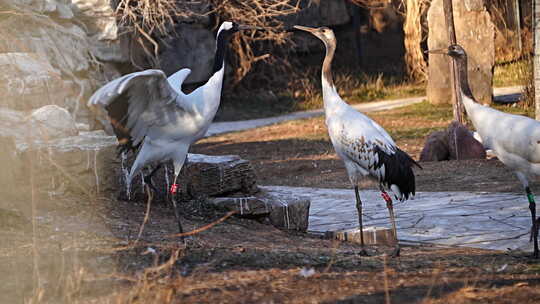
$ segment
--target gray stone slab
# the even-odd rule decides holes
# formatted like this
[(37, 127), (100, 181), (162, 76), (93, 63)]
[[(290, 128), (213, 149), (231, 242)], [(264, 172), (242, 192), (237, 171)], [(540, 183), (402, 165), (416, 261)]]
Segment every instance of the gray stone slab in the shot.
[[(413, 242), (426, 242), (447, 245), (463, 246), (499, 250), (533, 250), (529, 241), (530, 221), (530, 212), (524, 195), (508, 193), (464, 192), (422, 192), (417, 194), (414, 200), (395, 203), (396, 222), (399, 240)], [(326, 234), (359, 227), (353, 189), (332, 189), (274, 186), (264, 187), (278, 193), (284, 193), (307, 197), (311, 200), (310, 215), (308, 231), (320, 234)], [(364, 224), (367, 229), (391, 227), (386, 206), (377, 190), (362, 190), (360, 194), (364, 203)]]

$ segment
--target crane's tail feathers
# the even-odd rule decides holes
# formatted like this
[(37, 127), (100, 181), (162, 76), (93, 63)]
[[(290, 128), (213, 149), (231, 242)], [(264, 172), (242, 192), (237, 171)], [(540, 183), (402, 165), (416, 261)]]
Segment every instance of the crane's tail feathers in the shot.
[(406, 200), (415, 195), (415, 176), (412, 167), (417, 165), (421, 168), (408, 154), (396, 147), (395, 153), (391, 154), (388, 154), (381, 149), (376, 148), (376, 152), (379, 160), (378, 166), (381, 167), (384, 163), (384, 174), (380, 179), (380, 183), (384, 185), (394, 193), (397, 199), (401, 201)]

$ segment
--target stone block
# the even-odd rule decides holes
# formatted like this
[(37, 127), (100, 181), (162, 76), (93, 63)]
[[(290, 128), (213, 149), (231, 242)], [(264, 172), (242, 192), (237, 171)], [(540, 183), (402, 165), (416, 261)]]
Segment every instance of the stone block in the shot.
[[(183, 199), (190, 199), (195, 197), (214, 196), (221, 196), (239, 193), (250, 195), (255, 193), (259, 190), (256, 185), (256, 175), (249, 161), (243, 159), (235, 155), (213, 156), (198, 154), (188, 154), (187, 160), (177, 180), (178, 188), (178, 196)], [(156, 199), (164, 198), (174, 178), (173, 164), (169, 161), (164, 163), (161, 169), (157, 170), (153, 176), (152, 181), (154, 185), (161, 193)], [(118, 194), (121, 199), (129, 199), (126, 195), (125, 177), (124, 172), (128, 172), (134, 159), (134, 155), (130, 155), (122, 164), (121, 158), (116, 160), (116, 169), (113, 174), (117, 176), (118, 184), (117, 188), (121, 190)], [(131, 187), (131, 195), (130, 199), (137, 200), (143, 199), (141, 195), (144, 193), (142, 177), (138, 176), (133, 179)], [(150, 171), (145, 171), (146, 175)], [(121, 169), (125, 167), (125, 171)]]
[(209, 204), (222, 211), (236, 211), (237, 216), (251, 217), (256, 216), (268, 216), (271, 224), (278, 228), (286, 230), (291, 230), (306, 231), (308, 227), (308, 223), (310, 202), (309, 199), (297, 197), (292, 195), (287, 195), (268, 192), (260, 192), (253, 196), (241, 197), (221, 197), (210, 199)]
[[(364, 243), (367, 245), (386, 245), (391, 246), (395, 245), (395, 238), (391, 229), (382, 227), (366, 227), (363, 229)], [(353, 228), (355, 229), (350, 229), (334, 231), (330, 231), (325, 234), (326, 237), (332, 239), (336, 239), (349, 242), (360, 243), (360, 232), (358, 228)]]
[[(489, 104), (492, 100), (492, 89), (493, 71), (495, 56), (495, 48), (494, 41), (495, 29), (489, 13), (484, 9), (480, 10), (474, 9), (468, 10), (462, 1), (453, 1), (454, 19), (457, 42), (468, 52), (468, 69), (469, 81), (473, 95), (479, 102)], [(452, 102), (452, 93), (453, 89), (450, 72), (450, 60), (448, 56), (431, 54), (429, 58), (427, 95), (429, 102), (436, 104), (447, 104)], [(429, 34), (428, 39), (428, 49), (448, 48), (449, 40), (446, 26), (442, 0), (433, 0), (428, 13)]]
[(269, 215), (270, 222), (276, 227), (289, 230), (307, 231), (309, 220), (309, 214), (310, 200), (306, 198), (302, 198), (293, 196), (277, 196), (269, 202), (272, 202), (272, 209)]
[(189, 154), (185, 169), (181, 174), (181, 180), (185, 182), (189, 194), (193, 196), (202, 194), (210, 196), (215, 196), (230, 193), (238, 192), (238, 191), (249, 194), (257, 192), (256, 181), (256, 175), (249, 161), (242, 159), (236, 155), (213, 156), (198, 154)]

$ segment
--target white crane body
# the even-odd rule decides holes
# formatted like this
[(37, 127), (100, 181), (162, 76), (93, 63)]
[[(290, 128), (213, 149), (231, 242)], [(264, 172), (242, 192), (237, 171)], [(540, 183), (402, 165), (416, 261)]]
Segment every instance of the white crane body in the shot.
[[(132, 180), (139, 173), (142, 168), (151, 163), (172, 160), (174, 167), (174, 181), (171, 190), (172, 194), (176, 193), (176, 180), (185, 161), (191, 144), (204, 137), (219, 107), (224, 74), (226, 43), (232, 34), (243, 29), (255, 29), (254, 27), (238, 25), (231, 22), (223, 22), (219, 29), (216, 38), (217, 42), (213, 73), (207, 82), (189, 94), (183, 93), (181, 89), (184, 81), (192, 71), (187, 68), (182, 69), (167, 78), (163, 71), (155, 69), (146, 70), (125, 75), (106, 84), (94, 93), (88, 102), (89, 106), (102, 106), (107, 110), (111, 123), (119, 141), (119, 146), (122, 151), (138, 151), (137, 155), (128, 175), (126, 183), (128, 194)], [(182, 230), (176, 208), (176, 204), (173, 198), (173, 203), (180, 230)], [(148, 175), (148, 185), (152, 185), (150, 178), (159, 166)]]
[(324, 59), (321, 76), (324, 108), (328, 133), (336, 153), (343, 161), (350, 181), (355, 191), (359, 222), (361, 243), (362, 249), (361, 254), (367, 254), (364, 247), (362, 216), (362, 204), (358, 190), (359, 181), (363, 178), (367, 177), (377, 181), (388, 207), (394, 235), (396, 239), (396, 247), (393, 254), (399, 256), (399, 247), (393, 209), (392, 200), (385, 190), (389, 190), (394, 194), (395, 198), (402, 201), (415, 195), (415, 178), (412, 169), (412, 165), (418, 165), (411, 157), (397, 147), (390, 135), (378, 124), (367, 116), (359, 112), (350, 106), (340, 97), (332, 81), (331, 64), (336, 46), (336, 41), (333, 31), (325, 27), (317, 28), (312, 28), (301, 26), (295, 26), (295, 28), (312, 33), (324, 43), (326, 48), (326, 55)]
[(538, 237), (538, 229), (540, 225), (540, 218), (536, 218), (536, 202), (529, 186), (529, 178), (540, 175), (540, 122), (525, 116), (511, 114), (499, 111), (490, 107), (477, 103), (468, 84), (467, 55), (465, 51), (460, 45), (454, 44), (445, 49), (429, 50), (430, 53), (449, 55), (457, 64), (458, 86), (466, 112), (473, 124), (485, 148), (491, 150), (502, 163), (514, 171), (521, 182), (527, 194), (532, 223), (531, 234), (531, 241), (534, 241), (534, 250), (533, 254), (534, 258), (539, 258)]

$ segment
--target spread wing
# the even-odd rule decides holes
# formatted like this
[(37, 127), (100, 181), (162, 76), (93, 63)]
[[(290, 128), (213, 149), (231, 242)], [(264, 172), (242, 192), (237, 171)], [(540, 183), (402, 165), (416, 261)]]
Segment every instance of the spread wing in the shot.
[(152, 69), (126, 75), (107, 83), (93, 94), (88, 103), (89, 106), (99, 105), (106, 109), (113, 128), (123, 149), (133, 149), (137, 147), (148, 133), (149, 129), (154, 126), (162, 126), (176, 122), (183, 113), (193, 111), (180, 89), (181, 83), (190, 72), (181, 70), (173, 82), (179, 81), (177, 89), (173, 88), (163, 71)]

